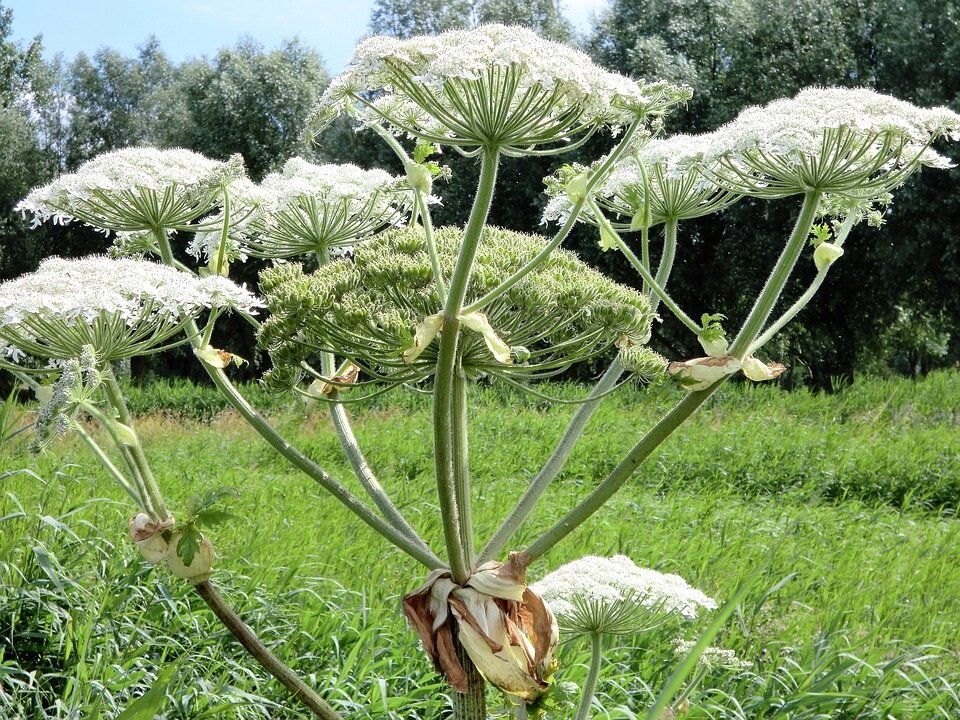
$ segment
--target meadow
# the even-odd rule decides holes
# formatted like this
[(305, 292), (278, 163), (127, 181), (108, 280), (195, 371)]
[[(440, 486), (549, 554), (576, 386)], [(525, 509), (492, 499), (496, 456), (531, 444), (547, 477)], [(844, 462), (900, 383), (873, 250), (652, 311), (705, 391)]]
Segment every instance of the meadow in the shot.
[[(721, 602), (747, 577), (752, 590), (715, 643), (735, 650), (749, 667), (711, 669), (691, 696), (686, 718), (850, 718), (913, 720), (960, 717), (960, 424), (960, 373), (938, 372), (921, 379), (861, 380), (828, 394), (729, 383), (642, 468), (615, 500), (529, 571), (531, 581), (563, 562), (589, 554), (627, 554), (639, 565), (677, 573)], [(0, 718), (112, 718), (170, 669), (164, 718), (295, 718), (301, 712), (283, 708), (284, 691), (262, 674), (183, 582), (143, 562), (126, 536), (131, 507), (76, 440), (68, 438), (40, 456), (29, 455), (27, 432), (5, 438), (0, 448)], [(446, 715), (438, 679), (400, 615), (400, 597), (423, 581), (423, 569), (389, 546), (282, 461), (210, 391), (183, 383), (159, 383), (129, 391), (140, 434), (165, 493), (175, 508), (207, 489), (232, 486), (239, 494), (229, 507), (235, 518), (212, 533), (219, 555), (213, 580), (266, 642), (349, 718), (434, 718)], [(498, 387), (478, 388), (471, 440), (478, 537), (490, 532), (549, 452), (574, 409)], [(429, 503), (433, 473), (429, 397), (394, 393), (352, 410), (358, 438), (389, 491), (428, 541), (440, 538), (438, 514)], [(676, 401), (679, 389), (623, 389), (604, 402), (560, 478), (517, 539), (520, 545), (588, 490), (649, 424)], [(677, 635), (695, 638), (699, 624), (625, 637), (602, 673), (595, 718), (640, 718), (676, 662), (672, 646)], [(321, 406), (310, 413), (297, 403), (254, 390), (279, 426), (314, 458), (343, 479), (350, 473)], [(563, 644), (558, 682), (583, 682), (587, 652), (580, 641)], [(549, 393), (572, 401), (584, 391), (574, 385), (550, 386)], [(30, 418), (8, 406), (8, 431)]]

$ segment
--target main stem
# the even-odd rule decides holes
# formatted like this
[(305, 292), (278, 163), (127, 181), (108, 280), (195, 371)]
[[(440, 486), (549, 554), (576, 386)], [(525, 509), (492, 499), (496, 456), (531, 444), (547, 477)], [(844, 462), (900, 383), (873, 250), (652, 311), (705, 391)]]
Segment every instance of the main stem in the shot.
[(461, 314), (473, 265), (493, 196), (499, 160), (499, 151), (495, 148), (486, 148), (481, 156), (481, 167), (476, 196), (468, 222), (465, 228), (456, 265), (448, 287), (448, 295), (443, 311), (443, 326), (440, 339), (434, 386), (434, 447), (438, 497), (449, 565), (455, 582), (464, 583), (471, 575), (470, 558), (471, 550), (464, 546), (465, 528), (472, 524), (472, 518), (461, 514), (469, 511), (469, 503), (464, 504), (463, 497), (470, 494), (469, 482), (465, 487), (458, 487), (458, 474), (456, 468), (460, 461), (456, 456), (458, 448), (466, 447), (466, 423), (456, 421), (457, 376), (462, 372), (458, 360), (458, 343)]

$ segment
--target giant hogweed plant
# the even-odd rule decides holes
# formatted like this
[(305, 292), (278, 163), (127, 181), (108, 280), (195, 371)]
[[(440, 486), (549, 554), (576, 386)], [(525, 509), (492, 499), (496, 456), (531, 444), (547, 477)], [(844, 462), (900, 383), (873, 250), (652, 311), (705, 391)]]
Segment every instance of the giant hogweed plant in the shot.
[[(45, 448), (61, 433), (75, 431), (133, 502), (130, 535), (145, 558), (188, 580), (244, 646), (320, 718), (338, 718), (336, 710), (273, 655), (222, 599), (211, 582), (215, 522), (223, 516), (215, 494), (173, 514), (162, 496), (113, 371), (113, 362), (187, 343), (218, 388), (267, 443), (381, 536), (424, 566), (427, 578), (404, 597), (404, 611), (428, 656), (453, 689), (452, 715), (459, 720), (485, 718), (488, 685), (506, 693), (518, 718), (551, 712), (550, 688), (562, 674), (554, 656), (559, 631), (590, 638), (592, 661), (575, 716), (588, 718), (603, 659), (603, 640), (716, 608), (716, 603), (678, 578), (635, 567), (627, 558), (584, 558), (528, 587), (526, 569), (603, 507), (652, 453), (734, 373), (758, 382), (775, 378), (784, 366), (761, 359), (768, 341), (813, 299), (857, 223), (879, 224), (895, 189), (921, 167), (950, 167), (931, 143), (960, 137), (960, 116), (946, 109), (923, 109), (868, 90), (815, 89), (745, 112), (713, 133), (665, 137), (665, 117), (691, 90), (661, 82), (639, 82), (599, 69), (578, 51), (540, 39), (527, 30), (495, 25), (402, 41), (375, 36), (359, 45), (346, 71), (331, 83), (314, 114), (314, 130), (343, 114), (376, 131), (403, 161), (404, 176), (346, 166), (316, 166), (296, 157), (257, 186), (246, 178), (240, 161), (215, 162), (187, 151), (138, 148), (107, 153), (29, 195), (18, 207), (40, 223), (81, 221), (115, 237), (113, 256), (45, 261), (37, 272), (0, 285), (0, 363), (38, 388), (37, 445)], [(476, 537), (471, 511), (470, 392), (477, 381), (505, 382), (541, 393), (541, 381), (581, 361), (616, 356), (583, 401), (543, 466), (529, 474), (523, 494), (489, 537)], [(771, 198), (798, 197), (797, 222), (743, 324), (728, 341), (719, 307), (691, 316), (667, 290), (683, 221), (719, 211), (744, 197)], [(399, 386), (432, 395), (436, 498), (444, 542), (433, 547), (390, 497), (390, 479), (377, 477), (352, 432), (348, 406)], [(517, 548), (516, 534), (559, 473), (599, 403), (630, 377), (651, 381), (667, 375), (687, 388), (676, 406), (641, 433), (630, 451), (551, 527), (524, 529), (533, 541)], [(214, 330), (226, 312), (240, 313), (254, 325), (273, 363), (263, 382), (328, 404), (335, 430), (363, 493), (357, 494), (285, 438), (230, 382), (230, 365), (242, 362)], [(565, 165), (547, 179), (549, 236), (521, 235), (485, 224), (496, 192), (501, 157), (562, 155), (601, 132), (614, 137), (613, 150), (590, 165)], [(445, 172), (432, 157), (442, 150), (475, 158), (481, 168), (474, 203), (463, 227), (432, 227), (433, 181)], [(670, 717), (687, 700), (701, 656), (727, 657), (707, 646), (740, 596), (735, 594), (692, 646), (647, 712), (650, 718)], [(593, 225), (602, 249), (619, 254), (638, 273), (638, 291), (616, 284), (559, 247), (577, 222)], [(702, 343), (704, 357), (665, 359), (647, 347), (651, 324), (661, 319), (685, 325)], [(276, 260), (260, 277), (261, 298), (229, 281), (230, 265), (249, 256)], [(793, 273), (812, 276), (807, 290), (788, 308), (778, 302)]]

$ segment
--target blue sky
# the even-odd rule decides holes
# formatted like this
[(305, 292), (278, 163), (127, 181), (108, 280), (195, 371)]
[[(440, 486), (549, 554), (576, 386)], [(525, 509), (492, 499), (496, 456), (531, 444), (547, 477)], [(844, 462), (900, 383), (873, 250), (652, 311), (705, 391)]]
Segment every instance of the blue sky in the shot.
[[(179, 62), (189, 57), (212, 56), (218, 48), (234, 45), (242, 36), (250, 36), (268, 48), (276, 47), (285, 39), (297, 37), (321, 54), (329, 71), (336, 73), (342, 69), (358, 40), (365, 35), (373, 0), (3, 0), (3, 6), (13, 11), (13, 34), (15, 40), (26, 41), (38, 34), (43, 35), (43, 46), (48, 57), (60, 52), (69, 61), (81, 51), (91, 56), (99, 47), (110, 47), (126, 55), (133, 55), (151, 34), (157, 36), (164, 51), (173, 60)], [(584, 30), (591, 14), (606, 5), (606, 0), (564, 0), (563, 5), (569, 18)]]

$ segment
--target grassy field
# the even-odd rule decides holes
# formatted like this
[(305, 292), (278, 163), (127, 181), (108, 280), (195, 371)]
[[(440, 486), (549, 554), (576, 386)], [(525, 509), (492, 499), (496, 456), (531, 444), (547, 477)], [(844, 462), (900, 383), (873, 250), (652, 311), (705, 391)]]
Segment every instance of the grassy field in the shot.
[[(922, 379), (859, 382), (834, 394), (784, 393), (773, 387), (727, 387), (651, 460), (610, 505), (531, 570), (531, 580), (568, 560), (588, 554), (626, 553), (640, 565), (676, 573), (722, 602), (746, 576), (757, 576), (748, 597), (718, 641), (752, 663), (749, 669), (712, 671), (691, 698), (689, 718), (897, 718), (960, 718), (960, 524), (955, 515), (960, 493), (960, 374), (943, 372)], [(130, 506), (75, 440), (68, 439), (43, 456), (30, 457), (24, 435), (0, 445), (0, 718), (110, 718), (149, 686), (161, 667), (177, 665), (165, 711), (168, 718), (295, 718), (303, 714), (279, 707), (285, 696), (234, 644), (190, 590), (168, 574), (146, 567), (125, 537)], [(241, 492), (231, 506), (239, 521), (216, 529), (213, 539), (219, 554), (215, 582), (268, 643), (350, 718), (434, 718), (445, 714), (442, 687), (400, 616), (400, 597), (421, 583), (424, 573), (286, 465), (211, 394), (182, 384), (130, 391), (141, 435), (165, 493), (174, 509), (205, 489), (230, 485)], [(471, 438), (478, 537), (485, 540), (549, 452), (573, 410), (500, 389), (478, 391)], [(426, 538), (442, 547), (432, 496), (429, 398), (394, 394), (354, 412), (357, 435), (385, 486)], [(676, 399), (678, 390), (618, 392), (600, 409), (560, 478), (517, 539), (518, 547), (571, 506)], [(674, 663), (671, 647), (677, 633), (696, 638), (697, 625), (627, 638), (610, 652), (594, 717), (640, 718)], [(319, 461), (344, 480), (350, 476), (325, 417), (270, 399), (272, 419)], [(572, 641), (563, 647), (560, 681), (581, 682), (585, 674), (586, 648)], [(565, 385), (551, 391), (571, 400), (583, 391)]]

